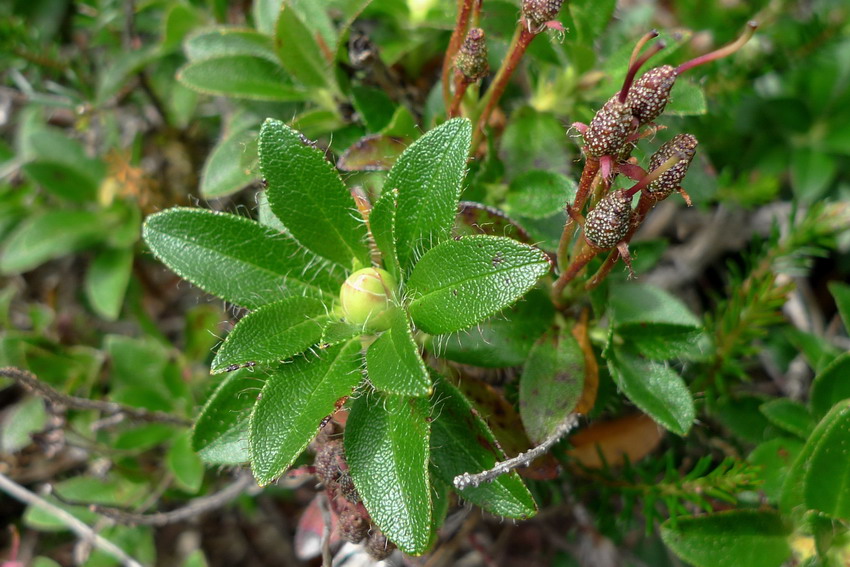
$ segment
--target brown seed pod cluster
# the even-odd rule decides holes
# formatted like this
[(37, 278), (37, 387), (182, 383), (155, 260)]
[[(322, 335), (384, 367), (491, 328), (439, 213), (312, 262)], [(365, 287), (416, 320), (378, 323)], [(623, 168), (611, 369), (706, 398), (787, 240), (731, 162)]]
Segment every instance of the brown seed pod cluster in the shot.
[(584, 228), (587, 241), (598, 249), (607, 250), (616, 246), (625, 236), (629, 229), (632, 211), (631, 204), (632, 196), (623, 190), (617, 190), (605, 196), (587, 216)]
[(647, 187), (646, 191), (654, 198), (659, 201), (666, 198), (679, 188), (685, 176), (694, 157), (698, 143), (697, 139), (691, 134), (683, 133), (676, 136), (661, 146), (650, 158), (650, 171), (656, 169), (673, 156), (679, 155), (681, 159)]
[(465, 81), (470, 83), (475, 82), (487, 76), (489, 72), (489, 64), (487, 58), (487, 49), (484, 30), (480, 28), (471, 28), (468, 33), (455, 59), (455, 64), (458, 71), (463, 77)]
[(522, 0), (522, 16), (528, 23), (531, 30), (536, 30), (543, 27), (546, 23), (556, 18), (563, 4), (563, 0)]

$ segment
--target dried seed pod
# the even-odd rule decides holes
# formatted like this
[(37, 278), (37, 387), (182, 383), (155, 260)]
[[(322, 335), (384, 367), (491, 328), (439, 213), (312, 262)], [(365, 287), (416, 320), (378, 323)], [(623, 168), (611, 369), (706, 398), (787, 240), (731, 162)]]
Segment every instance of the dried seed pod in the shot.
[(378, 561), (385, 559), (391, 555), (396, 548), (395, 544), (387, 539), (385, 535), (380, 530), (375, 527), (369, 535), (366, 545), (366, 551), (372, 558)]
[(531, 30), (536, 30), (542, 27), (548, 22), (555, 19), (563, 4), (563, 0), (522, 0), (522, 15), (528, 23)]
[(641, 126), (651, 122), (661, 115), (669, 102), (671, 90), (678, 76), (677, 69), (669, 65), (664, 65), (649, 70), (636, 80), (629, 93), (628, 98), (634, 116)]
[(611, 97), (596, 114), (583, 134), (586, 152), (589, 156), (598, 157), (606, 155), (618, 155), (629, 136), (636, 130), (629, 101), (621, 102), (618, 94)]
[(650, 158), (650, 171), (659, 167), (672, 157), (677, 156), (681, 159), (667, 170), (657, 179), (649, 184), (646, 190), (652, 197), (658, 201), (665, 199), (673, 192), (677, 190), (685, 176), (692, 161), (698, 144), (697, 140), (692, 134), (679, 134), (661, 146)]
[(346, 509), (341, 512), (339, 516), (339, 527), (340, 537), (345, 540), (355, 544), (360, 542), (368, 536), (369, 528), (369, 523), (357, 510), (351, 509)]
[(632, 211), (631, 204), (632, 196), (623, 190), (618, 190), (609, 194), (600, 201), (593, 210), (588, 213), (584, 226), (585, 236), (588, 242), (595, 247), (604, 250), (613, 248), (624, 238), (629, 229)]
[(341, 473), (338, 458), (344, 454), (344, 450), (341, 442), (337, 440), (332, 440), (322, 445), (318, 450), (314, 459), (314, 465), (316, 469), (316, 474), (325, 486), (337, 481)]
[(456, 67), (465, 81), (470, 83), (475, 82), (487, 76), (489, 72), (489, 64), (487, 58), (487, 50), (484, 31), (480, 28), (471, 28), (468, 33), (456, 57), (455, 62)]
[(360, 498), (352, 479), (351, 475), (346, 472), (340, 475), (338, 481), (340, 492), (347, 501), (355, 504), (360, 502)]

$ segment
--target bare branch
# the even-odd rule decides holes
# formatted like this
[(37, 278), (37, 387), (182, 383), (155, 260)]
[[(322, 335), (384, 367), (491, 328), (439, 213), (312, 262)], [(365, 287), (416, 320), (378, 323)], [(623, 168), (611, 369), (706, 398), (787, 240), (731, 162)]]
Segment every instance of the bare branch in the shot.
[(190, 420), (162, 412), (147, 410), (113, 402), (102, 401), (67, 395), (59, 392), (39, 379), (31, 372), (13, 367), (0, 368), (0, 376), (11, 378), (27, 390), (56, 404), (75, 409), (100, 411), (109, 415), (122, 414), (134, 420), (182, 425), (192, 425)]
[(491, 482), (498, 477), (524, 465), (529, 465), (532, 461), (545, 453), (566, 434), (578, 425), (579, 414), (573, 413), (566, 417), (554, 432), (539, 445), (510, 459), (498, 463), (490, 469), (474, 474), (467, 472), (455, 477), (453, 481), (454, 486), (460, 490), (471, 486), (476, 487), (486, 482)]
[(94, 546), (120, 561), (122, 565), (130, 567), (142, 567), (142, 564), (131, 557), (120, 548), (94, 531), (91, 527), (69, 513), (37, 495), (0, 473), (0, 490), (23, 503), (42, 509), (58, 519), (80, 538), (91, 541)]

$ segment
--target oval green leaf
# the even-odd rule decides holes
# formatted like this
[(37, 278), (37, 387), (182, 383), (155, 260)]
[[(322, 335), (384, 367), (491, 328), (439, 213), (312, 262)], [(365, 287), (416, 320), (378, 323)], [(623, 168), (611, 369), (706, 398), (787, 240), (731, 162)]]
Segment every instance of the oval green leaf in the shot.
[(252, 471), (259, 484), (265, 485), (275, 480), (287, 470), (315, 436), (323, 419), (334, 411), (335, 402), (350, 393), (362, 379), (360, 368), (361, 361), (359, 340), (353, 340), (320, 352), (319, 358), (311, 356), (303, 356), (281, 366), (267, 378), (260, 397), (251, 413), (249, 440)]
[(188, 88), (204, 94), (220, 95), (236, 98), (284, 102), (304, 100), (308, 94), (302, 88), (291, 85), (283, 69), (267, 59), (246, 55), (235, 55), (211, 58), (189, 63), (181, 68), (177, 74), (178, 81)]
[(547, 273), (550, 267), (548, 257), (540, 250), (508, 238), (487, 236), (470, 236), (445, 242), (429, 250), (417, 263), (407, 283), (407, 294), (410, 299), (409, 307), (414, 323), (423, 330), (432, 334), (450, 333), (470, 327), (512, 304), (535, 285), (538, 279)]
[(377, 525), (403, 552), (412, 555), (420, 555), (426, 551), (431, 541), (431, 520), (432, 506), (428, 467), (430, 429), (428, 400), (424, 398), (411, 398), (373, 393), (364, 393), (353, 404), (346, 426), (344, 444), (351, 475), (363, 503)]
[(395, 163), (389, 173), (384, 187), (399, 190), (396, 229), (396, 235), (399, 259), (403, 268), (409, 271), (417, 256), (432, 246), (449, 237), (451, 227), (455, 216), (471, 140), (471, 126), (467, 119), (453, 119), (428, 132), (405, 150)]
[(783, 523), (779, 514), (770, 511), (734, 510), (704, 516), (679, 518), (666, 521), (661, 527), (661, 538), (679, 557), (697, 567), (737, 567), (744, 565), (751, 567), (780, 567), (792, 552), (788, 542), (789, 531)]
[(819, 426), (820, 430), (811, 436), (807, 444), (813, 444), (803, 477), (803, 491), (805, 504), (808, 509), (817, 510), (835, 518), (846, 520), (850, 519), (850, 453), (850, 404), (843, 401), (833, 408), (822, 421), (823, 427)]
[(509, 214), (531, 218), (544, 218), (564, 210), (565, 203), (574, 201), (577, 186), (575, 181), (562, 174), (554, 172), (537, 170), (532, 170), (524, 173), (515, 178), (510, 184), (506, 202)]
[(271, 62), (277, 62), (277, 57), (273, 47), (272, 40), (269, 36), (247, 28), (241, 28), (222, 26), (214, 28), (203, 30), (190, 36), (184, 43), (184, 50), (188, 59), (193, 62), (208, 59), (229, 56), (252, 56), (266, 59)]
[[(278, 232), (243, 217), (200, 209), (174, 208), (147, 217), (143, 227), (143, 237), (155, 256), (180, 276), (208, 292), (240, 306), (255, 308), (279, 300), (287, 295), (304, 294), (333, 301), (337, 296), (342, 277), (333, 275), (328, 266), (318, 265), (305, 258), (299, 245)], [(308, 263), (314, 267), (305, 272)]]
[(203, 407), (195, 423), (192, 434), (192, 447), (205, 463), (216, 465), (235, 465), (244, 463), (249, 461), (248, 435), (250, 411), (254, 405), (265, 378), (264, 374), (252, 372), (248, 369), (242, 369), (228, 375), (215, 390)]
[(326, 160), (321, 150), (307, 145), (300, 134), (279, 121), (269, 119), (263, 124), (260, 134), (259, 152), (261, 169), (268, 184), (268, 199), (273, 212), (301, 244), (316, 254), (350, 269), (354, 258), (364, 265), (370, 265), (365, 224), (357, 220), (354, 202), (331, 163)]
[(578, 342), (568, 331), (561, 329), (554, 329), (540, 338), (531, 350), (524, 366), (519, 387), (519, 409), (523, 424), (531, 440), (538, 444), (551, 435), (576, 406), (582, 394), (584, 383), (585, 361), (583, 352)]
[(367, 374), (370, 381), (377, 390), (388, 393), (409, 396), (423, 396), (431, 393), (431, 382), (429, 374), (412, 334), (410, 322), (403, 309), (397, 308), (389, 312), (390, 328), (379, 336), (369, 347), (366, 356)]
[(850, 397), (850, 381), (848, 377), (850, 373), (850, 353), (843, 353), (817, 374), (812, 384), (809, 401), (812, 412), (817, 419), (823, 416), (837, 403)]
[(239, 321), (219, 349), (211, 365), (211, 373), (224, 372), (229, 366), (253, 362), (264, 364), (282, 361), (302, 352), (319, 341), (328, 318), (325, 305), (317, 299), (305, 297), (291, 297), (265, 305), (252, 312)]

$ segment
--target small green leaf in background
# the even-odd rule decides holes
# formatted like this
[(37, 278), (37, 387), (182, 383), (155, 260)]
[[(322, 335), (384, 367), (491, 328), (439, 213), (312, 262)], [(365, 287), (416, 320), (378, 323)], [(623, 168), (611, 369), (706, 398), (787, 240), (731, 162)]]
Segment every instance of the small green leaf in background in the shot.
[(345, 451), (352, 478), (365, 507), (379, 528), (406, 554), (419, 555), (425, 552), (431, 540), (431, 519), (432, 507), (428, 468), (430, 429), (428, 400), (424, 398), (410, 398), (367, 392), (354, 401), (348, 419), (344, 436)]
[(278, 232), (243, 217), (200, 209), (174, 208), (147, 217), (143, 229), (143, 237), (157, 258), (183, 278), (212, 294), (238, 305), (253, 308), (282, 299), (286, 295), (304, 294), (333, 300), (338, 294), (342, 279), (333, 276), (321, 266), (314, 265), (310, 273), (303, 272), (307, 262), (299, 245)]
[(203, 16), (197, 9), (185, 4), (175, 4), (170, 7), (165, 17), (162, 36), (161, 49), (165, 52), (176, 50), (180, 45), (186, 36), (195, 28), (203, 24)]
[(573, 170), (573, 142), (565, 135), (564, 126), (552, 113), (540, 112), (527, 106), (514, 111), (511, 115), (503, 135), (499, 153), (505, 166), (507, 179), (512, 179), (530, 170), (538, 170), (551, 171), (563, 174), (570, 174)]
[(761, 412), (765, 415), (770, 422), (780, 428), (804, 439), (808, 437), (815, 425), (814, 420), (806, 407), (802, 404), (787, 398), (778, 398), (765, 403), (760, 408)]
[(803, 442), (797, 439), (781, 437), (762, 443), (751, 452), (747, 459), (752, 464), (761, 467), (760, 477), (763, 482), (759, 488), (772, 503), (778, 503), (781, 495), (782, 487), (790, 469), (803, 447)]
[(326, 160), (322, 151), (306, 144), (300, 134), (279, 121), (269, 119), (262, 125), (259, 148), (261, 170), (268, 184), (268, 196), (272, 211), (303, 246), (324, 258), (350, 269), (355, 258), (364, 266), (369, 264), (365, 225), (355, 217), (355, 203), (331, 163)]
[(540, 250), (508, 238), (485, 236), (470, 236), (444, 242), (428, 251), (417, 263), (407, 283), (407, 293), (411, 300), (409, 306), (414, 323), (424, 331), (433, 334), (450, 333), (470, 327), (513, 303), (534, 286), (538, 279), (550, 270), (549, 258)]
[(322, 419), (333, 412), (335, 402), (342, 397), (349, 395), (362, 378), (360, 368), (360, 341), (355, 339), (320, 352), (319, 357), (302, 356), (280, 366), (269, 375), (251, 417), (249, 438), (252, 470), (259, 484), (264, 485), (274, 481), (288, 469), (317, 433)]
[(533, 170), (521, 174), (511, 181), (506, 201), (507, 209), (509, 214), (531, 218), (544, 218), (564, 210), (565, 204), (574, 200), (577, 187), (576, 183), (570, 178), (562, 174), (547, 171)]
[(792, 553), (787, 539), (790, 534), (779, 514), (769, 511), (735, 510), (702, 516), (681, 518), (666, 521), (661, 527), (661, 538), (680, 558), (697, 567), (779, 567)]
[(800, 201), (810, 204), (821, 198), (836, 174), (837, 166), (835, 159), (831, 156), (815, 149), (807, 148), (797, 148), (791, 156), (791, 185), (794, 193)]
[(327, 348), (361, 335), (363, 334), (363, 329), (362, 325), (353, 325), (345, 321), (339, 320), (331, 320), (326, 323), (319, 342), (319, 348)]
[(103, 216), (94, 211), (53, 209), (29, 217), (19, 224), (6, 240), (0, 255), (0, 272), (7, 275), (29, 271), (43, 263), (83, 249), (103, 239), (108, 231), (108, 225)]
[(395, 237), (398, 191), (394, 189), (387, 189), (375, 203), (370, 213), (369, 219), (371, 232), (376, 245), (382, 254), (384, 266), (390, 274), (400, 282), (402, 275), (397, 253)]
[(27, 397), (14, 404), (4, 412), (0, 434), (0, 451), (9, 454), (14, 453), (27, 446), (32, 442), (31, 434), (42, 431), (48, 421), (43, 399), (36, 397)]
[(264, 377), (260, 372), (254, 373), (247, 369), (240, 369), (228, 375), (216, 389), (207, 401), (197, 417), (192, 434), (192, 449), (197, 452), (202, 460), (209, 464), (234, 465), (248, 462), (250, 457), (248, 443), (249, 420), (251, 409), (254, 405), (264, 382)]
[(406, 270), (411, 267), (416, 256), (448, 237), (455, 217), (471, 139), (471, 125), (467, 119), (453, 119), (430, 131), (413, 143), (398, 159), (388, 175), (384, 187), (399, 190), (396, 226), (396, 239), (401, 266)]
[(369, 346), (366, 356), (366, 363), (368, 379), (377, 390), (388, 393), (409, 396), (427, 396), (431, 390), (431, 382), (429, 374), (412, 334), (410, 322), (403, 309), (396, 308), (389, 311), (390, 327)]
[(29, 161), (23, 166), (23, 171), (46, 190), (64, 199), (80, 203), (93, 201), (96, 197), (98, 189), (106, 173), (106, 166), (102, 160), (89, 157), (81, 143), (57, 128), (38, 125), (32, 129), (22, 142), (22, 157)]
[(812, 434), (807, 443), (805, 453), (811, 448), (805, 467), (803, 482), (803, 491), (805, 504), (809, 509), (818, 510), (834, 518), (846, 520), (850, 519), (850, 400), (836, 405), (822, 421), (816, 432)]
[(271, 38), (267, 35), (248, 29), (222, 26), (214, 28), (202, 30), (189, 37), (184, 44), (184, 50), (188, 59), (192, 61), (197, 61), (227, 56), (252, 56), (266, 59), (270, 62), (277, 63), (277, 58)]
[[(452, 487), (454, 477), (466, 472), (475, 473), (492, 468), (497, 461), (503, 460), (505, 456), (489, 427), (459, 390), (442, 378), (435, 377), (434, 418), (432, 425), (432, 469), (435, 475)], [(535, 502), (515, 470), (510, 473), (499, 476), (493, 482), (457, 491), (460, 496), (493, 514), (510, 518), (525, 519), (532, 517), (537, 511)]]
[(585, 360), (583, 352), (578, 342), (569, 331), (562, 329), (554, 329), (541, 337), (530, 351), (522, 372), (519, 389), (519, 408), (524, 428), (532, 441), (538, 444), (551, 435), (577, 405), (583, 390), (585, 374)]
[(379, 132), (389, 124), (394, 115), (395, 105), (386, 92), (380, 89), (372, 87), (359, 85), (354, 85), (352, 88), (352, 102), (361, 119), (366, 126), (368, 132), (373, 133)]
[(850, 330), (850, 285), (834, 281), (828, 284), (828, 287), (836, 303), (837, 308), (845, 329)]
[(834, 360), (816, 375), (812, 383), (809, 402), (813, 415), (817, 418), (824, 416), (834, 405), (843, 400), (850, 398), (850, 353), (843, 353)]
[(219, 349), (211, 365), (211, 373), (222, 372), (232, 365), (253, 362), (260, 364), (267, 364), (284, 360), (301, 353), (314, 344), (318, 343), (327, 320), (326, 309), (323, 303), (317, 299), (305, 297), (290, 297), (279, 301), (265, 305), (250, 313), (239, 321)]
[(112, 321), (116, 320), (119, 316), (131, 274), (134, 254), (132, 248), (122, 249), (105, 249), (98, 252), (86, 274), (84, 285), (86, 296), (92, 308), (100, 317)]
[(362, 138), (344, 151), (337, 162), (337, 167), (343, 171), (378, 171), (389, 170), (410, 143), (412, 139), (378, 134), (374, 134)]
[(243, 166), (243, 155), (249, 148), (253, 148), (256, 159), (256, 147), (257, 131), (249, 129), (229, 133), (218, 142), (209, 155), (204, 165), (201, 176), (200, 187), (202, 195), (209, 198), (216, 198), (231, 194), (246, 186), (255, 180), (255, 176)]
[(677, 80), (670, 97), (670, 101), (665, 110), (665, 115), (684, 116), (691, 116), (708, 114), (706, 98), (702, 88), (695, 83), (688, 80)]
[(286, 74), (282, 68), (267, 59), (246, 55), (236, 55), (211, 58), (189, 63), (180, 69), (176, 78), (185, 86), (200, 93), (255, 100), (277, 101), (282, 102), (304, 100), (308, 94), (302, 88), (294, 86), (287, 81)]
[(275, 34), (275, 46), (279, 59), (280, 64), (298, 81), (308, 87), (317, 88), (329, 88), (332, 84), (329, 64), (322, 58), (322, 51), (319, 47), (312, 33), (301, 20), (295, 10), (288, 6), (283, 5), (277, 19)]
[(631, 401), (663, 427), (679, 435), (686, 435), (696, 416), (693, 398), (690, 391), (682, 378), (672, 369), (664, 364), (643, 359), (626, 351), (620, 352), (613, 350), (609, 356), (608, 361), (609, 368), (616, 384)]
[(203, 464), (200, 458), (192, 449), (190, 432), (176, 438), (168, 451), (166, 459), (167, 466), (173, 475), (176, 483), (182, 490), (192, 494), (197, 493), (203, 480), (204, 470)]
[(554, 310), (551, 301), (545, 291), (535, 287), (513, 306), (480, 323), (474, 328), (447, 335), (432, 338), (432, 347), (436, 354), (450, 360), (483, 367), (506, 367), (522, 365), (526, 360), (533, 345), (554, 320)]

